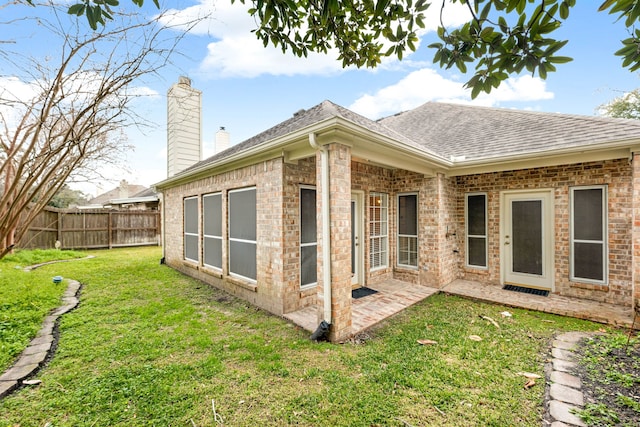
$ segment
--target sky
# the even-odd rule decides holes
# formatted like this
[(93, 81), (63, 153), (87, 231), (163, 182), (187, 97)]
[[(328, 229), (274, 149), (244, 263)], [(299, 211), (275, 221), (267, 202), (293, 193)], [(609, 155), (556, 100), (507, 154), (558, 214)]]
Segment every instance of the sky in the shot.
[[(621, 47), (620, 40), (628, 37), (626, 28), (612, 16), (596, 11), (600, 2), (582, 1), (572, 8), (570, 17), (555, 34), (556, 38), (570, 40), (559, 55), (574, 57), (573, 62), (558, 65), (558, 72), (548, 74), (546, 81), (526, 74), (512, 77), (489, 95), (482, 94), (472, 102), (469, 91), (462, 87), (471, 75), (462, 75), (456, 70), (441, 70), (432, 61), (434, 51), (426, 46), (438, 40), (435, 34), (439, 8), (434, 6), (428, 11), (427, 28), (420, 36), (419, 48), (402, 60), (386, 59), (375, 69), (343, 68), (334, 51), (327, 55), (313, 54), (306, 58), (299, 58), (272, 47), (264, 48), (251, 32), (256, 25), (240, 2), (231, 5), (230, 0), (176, 0), (163, 3), (162, 9), (171, 9), (178, 18), (211, 15), (182, 40), (172, 65), (144, 83), (146, 92), (151, 94), (151, 101), (141, 106), (141, 113), (154, 124), (143, 133), (128, 129), (128, 140), (136, 149), (127, 154), (128, 171), (121, 168), (105, 171), (112, 181), (73, 186), (92, 195), (114, 188), (122, 178), (131, 183), (149, 186), (166, 178), (166, 92), (182, 75), (192, 79), (192, 86), (202, 91), (203, 123), (202, 129), (204, 157), (213, 154), (215, 133), (222, 126), (230, 133), (231, 144), (236, 144), (289, 118), (298, 110), (310, 108), (324, 100), (329, 100), (370, 118), (375, 119), (417, 107), (426, 102), (452, 102), (506, 108), (596, 116), (598, 106), (640, 86), (639, 75), (622, 68), (621, 59), (613, 55)], [(22, 34), (19, 40), (34, 57), (47, 54), (48, 49), (34, 41), (30, 44), (30, 30), (21, 33), (18, 24), (0, 26), (0, 41), (13, 37), (13, 32)], [(454, 28), (468, 18), (463, 8), (447, 5), (444, 24)], [(149, 0), (139, 12), (151, 16), (159, 12)], [(34, 13), (33, 8), (4, 11), (0, 7), (0, 15)], [(0, 85), (4, 85), (11, 76), (11, 70), (2, 69)]]

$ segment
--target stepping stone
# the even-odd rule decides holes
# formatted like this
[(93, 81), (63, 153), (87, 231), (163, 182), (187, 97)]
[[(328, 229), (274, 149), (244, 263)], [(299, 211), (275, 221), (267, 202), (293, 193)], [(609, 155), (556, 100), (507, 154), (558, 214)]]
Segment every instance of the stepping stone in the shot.
[(46, 358), (48, 352), (39, 352), (32, 354), (26, 355), (22, 355), (15, 364), (14, 366), (18, 366), (33, 365), (35, 364), (39, 366)]
[(46, 342), (48, 343), (44, 343), (35, 345), (32, 344), (24, 350), (22, 354), (24, 355), (28, 355), (43, 352), (48, 352), (51, 347), (52, 343), (50, 342)]
[(577, 389), (581, 389), (581, 379), (573, 375), (563, 372), (557, 371), (553, 371), (550, 376), (551, 382), (556, 383)]
[(572, 350), (576, 349), (577, 345), (577, 343), (573, 342), (569, 342), (555, 339), (553, 342), (553, 347), (556, 348), (567, 350)]
[(584, 400), (583, 393), (577, 390), (557, 383), (553, 383), (550, 387), (550, 395), (553, 399), (572, 404), (579, 406), (584, 406)]
[(553, 369), (557, 371), (560, 371), (570, 373), (578, 366), (575, 362), (570, 362), (559, 359), (553, 359)]
[(0, 381), (0, 397), (2, 397), (8, 394), (18, 385), (17, 381)]
[(577, 343), (583, 339), (591, 336), (593, 335), (589, 333), (573, 331), (574, 332), (568, 332), (561, 334), (556, 337), (557, 340), (562, 341), (574, 343)]
[(571, 351), (558, 348), (553, 348), (552, 351), (552, 356), (555, 358), (567, 361), (575, 361), (576, 358), (575, 353)]
[(53, 330), (55, 326), (55, 322), (57, 318), (57, 316), (49, 315), (44, 319), (43, 324), (41, 328), (38, 332), (36, 336), (38, 337), (42, 336), (51, 335), (53, 334)]
[(5, 381), (17, 381), (21, 380), (30, 375), (33, 371), (39, 367), (39, 364), (31, 364), (33, 365), (14, 366), (4, 373), (0, 378), (0, 382)]
[(33, 339), (30, 344), (35, 345), (47, 343), (52, 343), (53, 341), (53, 335), (46, 335), (44, 336), (40, 336)]
[(572, 410), (576, 410), (580, 408), (556, 400), (552, 400), (549, 405), (550, 414), (555, 420), (571, 425), (582, 427), (586, 427), (583, 421), (576, 415), (570, 412)]

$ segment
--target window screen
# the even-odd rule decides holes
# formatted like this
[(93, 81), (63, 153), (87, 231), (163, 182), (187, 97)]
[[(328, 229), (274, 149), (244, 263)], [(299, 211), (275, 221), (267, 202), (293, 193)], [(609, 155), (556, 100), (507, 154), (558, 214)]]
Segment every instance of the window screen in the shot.
[(198, 243), (199, 239), (198, 230), (198, 197), (184, 198), (184, 257), (185, 259), (197, 262), (199, 261), (199, 256)]
[(571, 276), (571, 280), (589, 281), (599, 283), (606, 283), (606, 275), (607, 265), (606, 261), (607, 251), (606, 213), (607, 209), (606, 194), (606, 186), (596, 187), (575, 187), (571, 189)]
[(300, 188), (300, 266), (301, 270), (300, 274), (301, 282), (301, 286), (313, 285), (317, 283), (317, 227), (316, 194), (316, 190), (312, 188)]
[(369, 197), (369, 257), (371, 270), (386, 267), (388, 262), (388, 195), (383, 193), (371, 193)]
[(229, 233), (229, 273), (254, 281), (257, 279), (256, 268), (256, 188), (251, 188), (247, 189), (229, 191), (228, 201)]
[(417, 205), (417, 194), (398, 195), (398, 264), (405, 266), (417, 266), (417, 232), (418, 228)]
[(203, 196), (203, 228), (204, 264), (218, 269), (222, 269), (222, 195), (219, 193)]
[(466, 212), (467, 260), (467, 265), (478, 267), (487, 267), (487, 198), (486, 194), (468, 194), (466, 197)]

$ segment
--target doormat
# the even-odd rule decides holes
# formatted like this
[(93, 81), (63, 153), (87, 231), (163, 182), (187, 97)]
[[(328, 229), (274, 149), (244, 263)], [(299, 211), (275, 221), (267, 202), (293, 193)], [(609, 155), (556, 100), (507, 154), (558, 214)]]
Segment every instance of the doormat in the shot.
[(360, 287), (362, 288), (353, 289), (352, 292), (352, 298), (357, 299), (372, 295), (379, 292), (375, 290), (370, 288), (364, 287)]
[(543, 290), (524, 287), (520, 286), (512, 285), (505, 285), (502, 289), (506, 290), (524, 293), (542, 296), (548, 296), (549, 292), (548, 290)]

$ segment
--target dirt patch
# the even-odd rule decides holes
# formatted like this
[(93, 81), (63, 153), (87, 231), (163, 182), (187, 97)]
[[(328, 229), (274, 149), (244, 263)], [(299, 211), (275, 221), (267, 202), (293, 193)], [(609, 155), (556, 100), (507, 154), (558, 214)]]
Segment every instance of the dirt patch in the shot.
[(638, 333), (632, 334), (631, 338), (625, 333), (601, 335), (583, 340), (576, 351), (579, 362), (575, 373), (582, 381), (582, 390), (586, 405), (580, 415), (584, 422), (590, 426), (637, 426), (640, 418), (640, 339)]

